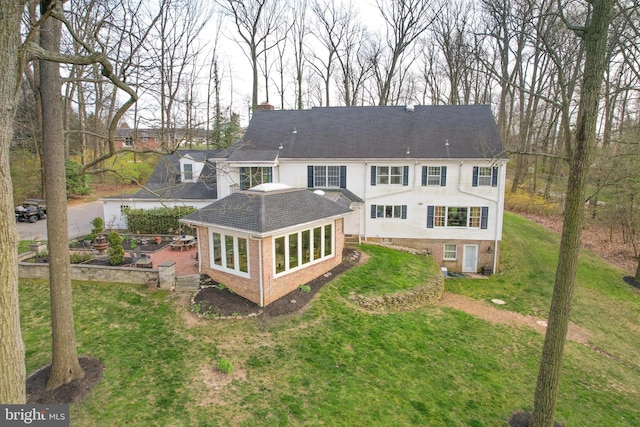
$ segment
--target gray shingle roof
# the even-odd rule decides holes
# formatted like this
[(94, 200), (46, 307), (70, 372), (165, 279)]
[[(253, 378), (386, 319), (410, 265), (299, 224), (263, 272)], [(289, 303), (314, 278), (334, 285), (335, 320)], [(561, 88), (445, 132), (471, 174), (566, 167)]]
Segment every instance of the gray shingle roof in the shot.
[(227, 161), (234, 162), (273, 162), (277, 159), (279, 154), (279, 150), (254, 150), (247, 147), (247, 149), (241, 150), (236, 150), (232, 152)]
[(352, 210), (306, 189), (295, 189), (291, 189), (263, 192), (249, 190), (234, 193), (182, 218), (181, 222), (193, 222), (257, 233), (266, 233), (289, 227), (332, 217), (348, 214)]
[(146, 200), (156, 200), (161, 199), (168, 200), (172, 199), (183, 200), (213, 200), (217, 198), (216, 174), (216, 163), (206, 162), (202, 172), (197, 182), (181, 182), (179, 178), (180, 172), (180, 168), (179, 161), (181, 157), (188, 155), (198, 161), (202, 161), (210, 155), (200, 150), (180, 150), (174, 154), (163, 156), (153, 172), (145, 188), (141, 189), (137, 193), (125, 196), (128, 198)]
[(367, 159), (384, 158), (389, 159), (474, 158), (489, 158), (505, 156), (501, 139), (490, 106), (486, 105), (460, 105), (456, 106), (415, 106), (411, 112), (404, 106), (339, 107), (318, 107), (306, 110), (255, 111), (243, 139), (237, 146), (237, 150), (280, 150), (280, 159), (322, 158)]

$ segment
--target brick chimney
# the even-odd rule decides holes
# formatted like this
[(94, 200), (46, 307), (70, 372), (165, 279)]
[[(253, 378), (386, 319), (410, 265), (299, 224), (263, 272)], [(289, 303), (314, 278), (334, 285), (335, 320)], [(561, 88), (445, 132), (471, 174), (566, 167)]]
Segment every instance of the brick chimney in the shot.
[(263, 102), (256, 107), (256, 110), (273, 110), (275, 109), (273, 105), (272, 105), (267, 102)]

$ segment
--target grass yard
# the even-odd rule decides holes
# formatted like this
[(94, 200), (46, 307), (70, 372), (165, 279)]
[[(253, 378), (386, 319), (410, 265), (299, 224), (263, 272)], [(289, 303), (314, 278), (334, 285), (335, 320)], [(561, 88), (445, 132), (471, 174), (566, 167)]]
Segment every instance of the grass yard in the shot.
[[(368, 263), (348, 271), (323, 288), (309, 310), (300, 315), (274, 320), (196, 321), (187, 314), (185, 297), (161, 291), (148, 294), (144, 287), (74, 283), (74, 305), (79, 354), (99, 357), (106, 366), (103, 378), (84, 402), (71, 405), (71, 425), (204, 426), (324, 425), (365, 426), (379, 425), (490, 426), (504, 425), (511, 412), (531, 409), (543, 336), (533, 330), (493, 324), (452, 309), (436, 307), (405, 313), (374, 315), (357, 310), (347, 300), (350, 291), (372, 295), (415, 287), (438, 267), (423, 258), (367, 245), (362, 247), (371, 257)], [(582, 256), (572, 320), (592, 332), (591, 347), (568, 342), (556, 418), (567, 426), (640, 426), (640, 293), (622, 282), (623, 274), (586, 253)], [(553, 283), (558, 238), (523, 218), (507, 214), (502, 249), (503, 272), (485, 280), (446, 280), (447, 290), (482, 300), (500, 298), (508, 302), (502, 309), (546, 317)], [(49, 300), (46, 282), (21, 281), (21, 307), (28, 373), (49, 362), (50, 352)], [(231, 362), (234, 370), (226, 375), (215, 367), (222, 358)]]

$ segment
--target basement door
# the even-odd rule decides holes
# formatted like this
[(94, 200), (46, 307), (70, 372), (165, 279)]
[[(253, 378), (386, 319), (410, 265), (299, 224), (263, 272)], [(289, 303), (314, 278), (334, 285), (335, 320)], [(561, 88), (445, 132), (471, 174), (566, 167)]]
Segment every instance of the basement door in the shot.
[(462, 272), (477, 273), (478, 257), (478, 245), (464, 245), (463, 250), (463, 259)]

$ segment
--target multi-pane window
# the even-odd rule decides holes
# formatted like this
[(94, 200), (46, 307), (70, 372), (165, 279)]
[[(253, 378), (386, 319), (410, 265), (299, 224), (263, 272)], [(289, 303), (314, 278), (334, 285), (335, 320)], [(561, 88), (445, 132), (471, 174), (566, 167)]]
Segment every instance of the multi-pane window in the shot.
[(427, 213), (427, 228), (442, 227), (462, 227), (488, 229), (488, 207), (456, 207), (434, 206), (428, 206)]
[(401, 218), (401, 205), (377, 205), (377, 218)]
[(193, 179), (193, 165), (188, 163), (183, 165), (183, 180), (188, 181), (194, 180)]
[(124, 146), (129, 147), (133, 147), (134, 144), (133, 137), (129, 136), (126, 136), (124, 139), (124, 143), (123, 141)]
[(400, 185), (403, 183), (403, 166), (378, 166), (376, 169), (376, 184), (385, 185), (385, 184)]
[(469, 210), (469, 227), (478, 228), (480, 227), (481, 223), (481, 208), (479, 207), (470, 207)]
[(371, 218), (380, 218), (403, 219), (407, 219), (407, 205), (371, 205)]
[(445, 223), (446, 207), (441, 206), (437, 206), (435, 207), (434, 220), (434, 226), (439, 227), (444, 227)]
[(427, 168), (427, 185), (432, 185), (439, 186), (441, 182), (441, 167), (438, 166), (434, 167), (431, 166)]
[(457, 245), (455, 244), (444, 244), (444, 249), (443, 258), (444, 260), (453, 261), (457, 260)]
[(236, 272), (248, 273), (248, 241), (246, 238), (230, 235), (224, 235), (220, 233), (211, 232), (211, 267), (226, 270), (232, 270)]
[(343, 165), (320, 165), (322, 166), (307, 165), (307, 188), (346, 188), (347, 171), (347, 167)]
[(314, 166), (314, 182), (313, 180), (314, 187), (325, 187), (327, 188), (334, 187), (336, 188), (340, 186), (340, 166)]
[(371, 179), (370, 186), (383, 185), (397, 185), (408, 186), (409, 182), (409, 166), (375, 166), (371, 166)]
[(240, 167), (240, 182), (241, 190), (245, 190), (264, 183), (268, 183), (272, 182), (272, 167)]
[(276, 274), (282, 273), (316, 261), (322, 260), (333, 255), (333, 224), (324, 225), (274, 238), (274, 269)]
[(478, 185), (481, 186), (491, 186), (492, 184), (492, 168), (490, 167), (478, 167)]

